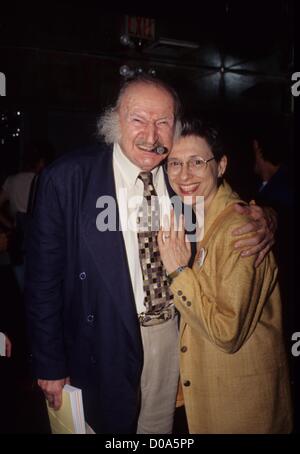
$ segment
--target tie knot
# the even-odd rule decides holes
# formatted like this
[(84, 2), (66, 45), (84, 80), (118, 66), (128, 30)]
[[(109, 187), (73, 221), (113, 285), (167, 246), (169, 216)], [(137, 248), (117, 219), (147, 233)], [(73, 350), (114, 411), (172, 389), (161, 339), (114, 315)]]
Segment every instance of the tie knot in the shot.
[(141, 172), (138, 177), (138, 178), (142, 180), (144, 184), (144, 187), (148, 187), (150, 185), (154, 186), (153, 185), (153, 181), (152, 174), (151, 172)]

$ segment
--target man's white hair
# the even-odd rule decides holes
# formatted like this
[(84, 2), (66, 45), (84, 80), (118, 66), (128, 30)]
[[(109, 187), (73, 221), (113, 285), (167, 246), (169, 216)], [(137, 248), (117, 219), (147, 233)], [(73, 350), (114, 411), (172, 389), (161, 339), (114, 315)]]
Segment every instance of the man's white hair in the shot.
[(97, 125), (97, 135), (100, 139), (103, 137), (106, 144), (110, 145), (119, 142), (121, 135), (119, 119), (119, 114), (115, 108), (109, 107), (104, 112), (98, 120)]

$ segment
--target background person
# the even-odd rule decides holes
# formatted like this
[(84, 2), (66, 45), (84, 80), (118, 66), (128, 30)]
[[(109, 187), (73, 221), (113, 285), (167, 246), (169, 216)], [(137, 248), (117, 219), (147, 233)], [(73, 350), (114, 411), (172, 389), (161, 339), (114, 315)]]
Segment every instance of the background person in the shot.
[(37, 176), (47, 164), (49, 164), (53, 157), (53, 149), (50, 143), (44, 140), (28, 142), (25, 147), (21, 171), (13, 175), (7, 177), (0, 191), (0, 222), (6, 229), (9, 234), (10, 239), (9, 244), (9, 252), (10, 258), (20, 290), (24, 289), (24, 239), (26, 235), (28, 220), (27, 214), (30, 197), (33, 194)]

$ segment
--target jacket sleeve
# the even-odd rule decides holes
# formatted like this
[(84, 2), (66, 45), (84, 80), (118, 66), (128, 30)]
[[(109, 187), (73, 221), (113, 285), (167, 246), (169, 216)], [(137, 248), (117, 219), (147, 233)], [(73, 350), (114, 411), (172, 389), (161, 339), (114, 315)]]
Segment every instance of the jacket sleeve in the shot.
[(33, 366), (37, 377), (43, 379), (60, 379), (67, 376), (66, 363), (64, 349), (62, 316), (63, 312), (63, 275), (66, 253), (65, 229), (63, 212), (56, 187), (48, 168), (40, 177), (34, 212), (32, 216), (26, 247), (25, 301), (27, 312), (29, 334), (31, 341)]
[(233, 353), (237, 351), (249, 337), (254, 330), (264, 305), (275, 284), (277, 272), (275, 264), (271, 265), (270, 256), (267, 256), (258, 268), (253, 267), (256, 256), (240, 258), (240, 251), (234, 249), (235, 238), (231, 235), (231, 231), (236, 227), (241, 225), (241, 220), (228, 226), (223, 225), (217, 233), (216, 237), (210, 241), (207, 250), (207, 254), (202, 268), (198, 269), (196, 264), (192, 269), (186, 269), (175, 278), (171, 286), (174, 296), (175, 305), (181, 314), (182, 320), (196, 330), (201, 331), (202, 335), (224, 352)]

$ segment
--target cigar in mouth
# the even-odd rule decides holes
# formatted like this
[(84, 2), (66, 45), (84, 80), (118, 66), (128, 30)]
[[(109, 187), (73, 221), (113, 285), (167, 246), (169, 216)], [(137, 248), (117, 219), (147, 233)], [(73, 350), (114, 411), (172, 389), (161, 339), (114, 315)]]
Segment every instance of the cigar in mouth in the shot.
[(162, 155), (168, 152), (168, 151), (167, 147), (161, 145), (157, 145), (156, 147), (152, 149), (152, 151), (159, 155)]

